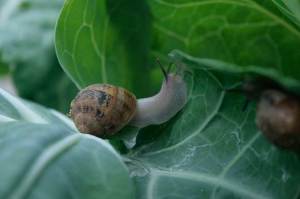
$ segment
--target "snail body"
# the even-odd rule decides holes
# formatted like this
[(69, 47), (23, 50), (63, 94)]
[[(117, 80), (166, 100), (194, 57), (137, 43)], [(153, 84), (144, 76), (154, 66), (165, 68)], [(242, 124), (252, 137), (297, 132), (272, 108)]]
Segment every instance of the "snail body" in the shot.
[(123, 88), (107, 84), (94, 84), (87, 87), (80, 91), (72, 102), (70, 110), (70, 116), (79, 130), (79, 132), (92, 134), (102, 138), (108, 138), (116, 133), (127, 124), (137, 127), (142, 128), (150, 125), (163, 123), (167, 121), (183, 108), (187, 100), (187, 89), (186, 84), (180, 75), (171, 73), (173, 74), (166, 74), (159, 93), (151, 97), (139, 99), (136, 99), (135, 95)]
[(138, 99), (137, 104), (137, 112), (133, 118), (130, 122), (131, 125), (142, 128), (149, 125), (156, 124), (161, 124), (167, 121), (172, 117), (180, 110), (182, 109), (186, 102), (187, 98), (187, 90), (186, 85), (182, 78), (178, 75), (173, 74), (169, 74), (162, 84), (160, 92), (154, 96), (146, 98)]

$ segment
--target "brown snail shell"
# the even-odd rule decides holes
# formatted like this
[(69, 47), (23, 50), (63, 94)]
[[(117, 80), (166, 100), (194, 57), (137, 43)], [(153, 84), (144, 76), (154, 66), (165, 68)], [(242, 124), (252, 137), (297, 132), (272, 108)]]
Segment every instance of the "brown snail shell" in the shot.
[(256, 118), (256, 123), (259, 128), (266, 137), (272, 142), (276, 145), (282, 148), (294, 150), (299, 152), (300, 146), (300, 101), (298, 97), (292, 95), (282, 91), (273, 89), (265, 90), (261, 95), (257, 105)]
[(93, 84), (80, 91), (72, 102), (70, 110), (70, 116), (79, 130), (80, 132), (92, 134), (99, 137), (105, 138), (111, 136), (127, 124), (131, 120), (134, 115), (136, 111), (136, 97), (130, 92), (123, 88), (110, 85), (106, 84)]

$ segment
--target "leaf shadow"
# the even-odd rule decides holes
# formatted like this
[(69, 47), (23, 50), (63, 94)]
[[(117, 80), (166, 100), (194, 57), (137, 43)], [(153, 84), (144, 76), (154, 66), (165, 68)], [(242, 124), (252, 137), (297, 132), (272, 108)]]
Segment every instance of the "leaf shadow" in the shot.
[(136, 80), (133, 85), (131, 85), (134, 91), (139, 91), (135, 94), (139, 97), (149, 93), (150, 86), (148, 76), (143, 74), (150, 71), (149, 62), (149, 58), (151, 43), (151, 29), (152, 19), (149, 6), (145, 0), (107, 0), (106, 3), (109, 19), (113, 27), (116, 31), (121, 41), (120, 47), (123, 46), (127, 56), (122, 58), (131, 66), (135, 73), (127, 73), (133, 77), (128, 77)]

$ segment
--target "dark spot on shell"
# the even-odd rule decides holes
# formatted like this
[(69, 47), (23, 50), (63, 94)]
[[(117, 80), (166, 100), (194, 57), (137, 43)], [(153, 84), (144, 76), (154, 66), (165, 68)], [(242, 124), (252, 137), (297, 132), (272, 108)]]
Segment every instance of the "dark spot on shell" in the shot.
[(96, 120), (99, 121), (104, 117), (104, 113), (99, 110), (97, 110), (96, 113)]
[(90, 112), (93, 112), (94, 111), (94, 107), (92, 106), (89, 107)]
[(112, 96), (111, 95), (107, 95), (106, 106), (107, 108), (111, 100)]
[(76, 106), (76, 112), (81, 112), (81, 106)]
[(82, 108), (82, 112), (85, 113), (91, 112), (90, 111), (90, 110), (89, 106), (83, 106)]
[(96, 96), (99, 105), (102, 106), (104, 103), (106, 107), (107, 105), (108, 107), (109, 101), (110, 103), (111, 96), (105, 92), (103, 91), (95, 91), (93, 94), (95, 98)]
[(123, 103), (123, 109), (124, 111), (123, 112), (131, 110), (130, 109), (130, 108), (127, 103)]
[(113, 124), (109, 124), (105, 126), (105, 129), (108, 131), (113, 131), (111, 130), (115, 129), (116, 126)]

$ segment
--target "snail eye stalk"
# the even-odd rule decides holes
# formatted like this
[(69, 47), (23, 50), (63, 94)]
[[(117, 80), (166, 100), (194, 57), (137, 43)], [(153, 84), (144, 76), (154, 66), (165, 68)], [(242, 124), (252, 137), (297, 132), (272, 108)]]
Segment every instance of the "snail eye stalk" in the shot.
[(167, 69), (167, 73), (169, 74), (173, 65), (173, 64), (174, 63), (170, 62)]
[(156, 60), (159, 66), (160, 66), (160, 70), (161, 69), (166, 81), (168, 80), (168, 74), (164, 67), (163, 66), (158, 58)]

